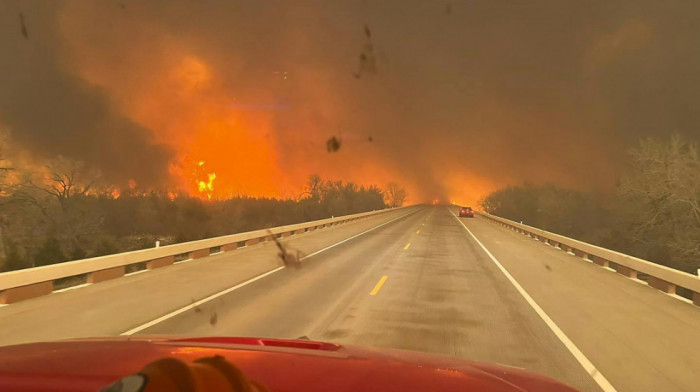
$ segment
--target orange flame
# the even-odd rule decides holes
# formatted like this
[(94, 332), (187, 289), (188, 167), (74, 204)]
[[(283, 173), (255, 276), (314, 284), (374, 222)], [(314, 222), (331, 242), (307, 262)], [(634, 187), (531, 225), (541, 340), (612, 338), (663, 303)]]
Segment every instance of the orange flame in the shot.
[(207, 174), (208, 178), (208, 182), (200, 181), (198, 183), (198, 189), (200, 193), (205, 193), (210, 200), (211, 200), (214, 189), (213, 183), (216, 178), (216, 174), (212, 172), (212, 173)]

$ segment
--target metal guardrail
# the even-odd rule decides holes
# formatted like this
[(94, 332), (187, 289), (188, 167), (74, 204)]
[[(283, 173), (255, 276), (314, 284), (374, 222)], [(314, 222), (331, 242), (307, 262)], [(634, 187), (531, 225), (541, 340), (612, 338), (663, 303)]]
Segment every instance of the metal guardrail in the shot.
[(548, 244), (601, 266), (610, 268), (627, 277), (637, 280), (637, 274), (642, 273), (648, 275), (647, 285), (669, 294), (676, 294), (676, 287), (682, 287), (692, 292), (692, 301), (696, 306), (700, 306), (700, 277), (638, 258), (583, 242), (486, 213), (482, 212), (477, 212), (480, 216), (525, 235)]
[(247, 246), (267, 241), (271, 236), (288, 236), (361, 219), (400, 209), (393, 208), (338, 217), (224, 236), (104, 256), (21, 270), (0, 273), (0, 304), (5, 304), (52, 293), (55, 280), (87, 274), (87, 283), (93, 283), (125, 276), (127, 266), (146, 263), (146, 269), (154, 269), (173, 264), (177, 257), (192, 259), (208, 256), (212, 253), (231, 251), (241, 246)]

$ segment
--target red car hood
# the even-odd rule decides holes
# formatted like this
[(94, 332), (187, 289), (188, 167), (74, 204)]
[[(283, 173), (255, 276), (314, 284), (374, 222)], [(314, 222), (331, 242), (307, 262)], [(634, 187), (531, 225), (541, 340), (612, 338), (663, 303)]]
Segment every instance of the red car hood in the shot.
[(187, 361), (219, 354), (239, 367), (252, 379), (264, 384), (273, 392), (368, 391), (485, 391), (513, 392), (532, 391), (551, 392), (576, 391), (569, 387), (545, 377), (515, 368), (480, 363), (400, 350), (365, 348), (310, 341), (249, 338), (212, 338), (133, 337), (121, 338), (89, 339), (29, 344), (0, 347), (0, 391), (97, 391), (124, 376), (138, 372), (146, 364), (163, 357), (174, 357)]

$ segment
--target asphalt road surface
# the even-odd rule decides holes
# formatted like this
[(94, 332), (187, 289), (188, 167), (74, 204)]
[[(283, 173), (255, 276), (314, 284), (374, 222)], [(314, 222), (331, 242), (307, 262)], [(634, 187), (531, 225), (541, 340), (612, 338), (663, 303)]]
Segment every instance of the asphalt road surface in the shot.
[(227, 335), (290, 338), (302, 337), (348, 344), (406, 349), (515, 366), (542, 373), (584, 391), (696, 391), (700, 380), (700, 309), (694, 306), (479, 218), (457, 218), (448, 206), (420, 207), (390, 212), (365, 220), (285, 239), (284, 244), (307, 255), (300, 269), (280, 268), (274, 244), (268, 243), (11, 305), (0, 308), (1, 344), (84, 336), (130, 334)]

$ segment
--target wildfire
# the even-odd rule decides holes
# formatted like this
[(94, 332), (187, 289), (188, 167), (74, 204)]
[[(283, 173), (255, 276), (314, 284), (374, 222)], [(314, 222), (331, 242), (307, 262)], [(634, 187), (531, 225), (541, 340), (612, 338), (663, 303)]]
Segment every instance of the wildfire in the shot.
[(204, 166), (206, 162), (202, 160), (203, 161), (198, 161), (194, 173), (197, 189), (200, 194), (206, 195), (208, 199), (212, 199), (214, 188), (214, 182), (217, 176), (215, 172), (206, 173)]
[(214, 173), (209, 173), (208, 176), (208, 180), (207, 182), (201, 181), (199, 181), (198, 186), (199, 192), (206, 193), (208, 198), (211, 199), (214, 188), (213, 183), (216, 178), (216, 174)]
[[(205, 58), (190, 53), (174, 51), (157, 60), (162, 63), (162, 72), (154, 73), (140, 83), (127, 86), (119, 81), (122, 77), (111, 73), (119, 70), (103, 69), (101, 60), (94, 63), (95, 68), (86, 62), (82, 71), (83, 76), (95, 84), (105, 86), (116, 95), (130, 98), (121, 100), (123, 113), (137, 123), (153, 131), (154, 141), (169, 146), (176, 154), (169, 168), (173, 188), (182, 193), (208, 199), (231, 197), (237, 195), (276, 197), (295, 197), (303, 192), (303, 185), (310, 174), (318, 174), (325, 178), (338, 178), (366, 184), (383, 184), (396, 179), (392, 170), (369, 164), (350, 165), (336, 154), (326, 154), (323, 142), (328, 138), (313, 120), (307, 120), (303, 111), (296, 114), (291, 110), (276, 110), (276, 103), (286, 96), (287, 83), (282, 89), (280, 79), (261, 80), (261, 85), (235, 84), (235, 91), (225, 81), (224, 74)], [(342, 153), (346, 156), (353, 156), (377, 144), (363, 139), (343, 146)], [(295, 123), (304, 135), (302, 143), (290, 140), (292, 132), (278, 131), (280, 122)], [(132, 57), (133, 67), (140, 67), (142, 58)], [(320, 101), (327, 102), (325, 89), (321, 89)], [(328, 112), (333, 113), (333, 105), (328, 103)], [(303, 116), (302, 121), (297, 121), (296, 116)], [(362, 162), (372, 162), (369, 158)]]

